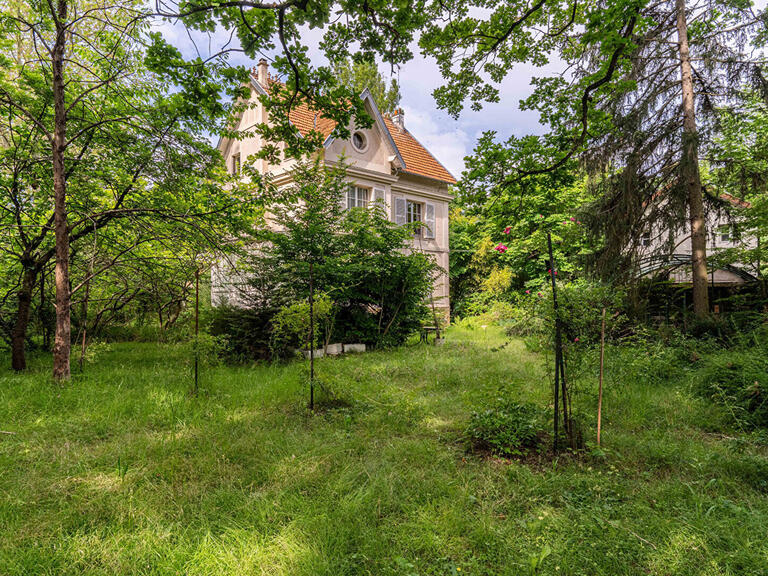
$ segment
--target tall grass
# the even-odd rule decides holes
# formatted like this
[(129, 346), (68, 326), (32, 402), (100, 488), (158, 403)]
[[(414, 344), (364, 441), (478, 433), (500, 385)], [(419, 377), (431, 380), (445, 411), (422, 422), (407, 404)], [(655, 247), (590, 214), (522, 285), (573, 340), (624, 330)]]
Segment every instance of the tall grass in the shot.
[[(504, 340), (495, 328), (451, 331), (445, 347), (419, 346), (319, 361), (318, 377), (340, 402), (310, 415), (307, 411), (306, 369), (302, 363), (205, 369), (198, 398), (189, 395), (191, 369), (179, 345), (115, 344), (64, 387), (49, 382), (46, 358), (39, 358), (29, 374), (0, 376), (0, 430), (0, 465), (0, 574), (358, 575), (501, 574), (768, 574), (766, 449), (751, 436), (730, 427), (722, 409), (690, 393), (690, 374), (661, 350), (609, 350), (604, 407), (603, 453), (536, 466), (481, 458), (466, 452), (462, 439), (470, 414), (501, 398), (547, 406), (550, 386), (542, 358), (517, 341), (494, 351)], [(585, 372), (580, 409), (588, 419), (593, 401)]]

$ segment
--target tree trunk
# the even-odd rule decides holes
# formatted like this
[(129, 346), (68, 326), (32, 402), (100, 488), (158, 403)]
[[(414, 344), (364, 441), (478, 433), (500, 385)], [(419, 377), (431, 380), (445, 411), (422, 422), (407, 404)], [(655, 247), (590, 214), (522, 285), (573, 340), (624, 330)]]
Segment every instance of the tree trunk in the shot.
[(67, 0), (57, 0), (57, 33), (52, 53), (52, 64), (53, 76), (52, 83), (54, 106), (54, 129), (52, 149), (54, 197), (55, 267), (56, 315), (56, 326), (53, 353), (53, 378), (58, 381), (70, 378), (70, 356), (71, 340), (70, 305), (71, 295), (69, 279), (69, 244), (67, 216), (66, 182), (64, 157), (66, 144), (66, 111), (64, 73), (64, 63), (66, 36), (64, 25), (67, 15)]
[(695, 105), (691, 64), (688, 40), (685, 0), (676, 0), (678, 41), (681, 66), (682, 103), (683, 111), (683, 150), (681, 162), (681, 176), (687, 191), (691, 232), (691, 253), (693, 300), (694, 313), (700, 318), (709, 315), (709, 310), (706, 253), (706, 224), (704, 216), (703, 196), (698, 159), (699, 149), (698, 135), (695, 117)]
[(22, 371), (26, 369), (25, 344), (28, 325), (30, 316), (31, 302), (37, 272), (35, 268), (26, 268), (23, 274), (22, 283), (18, 293), (18, 305), (15, 323), (11, 333), (12, 369), (16, 371)]

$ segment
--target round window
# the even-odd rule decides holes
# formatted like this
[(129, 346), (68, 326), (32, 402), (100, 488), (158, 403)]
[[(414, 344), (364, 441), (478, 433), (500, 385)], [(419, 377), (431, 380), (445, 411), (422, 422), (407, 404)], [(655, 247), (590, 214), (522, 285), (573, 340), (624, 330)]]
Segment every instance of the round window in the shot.
[(367, 140), (363, 132), (355, 132), (352, 137), (352, 143), (355, 149), (362, 152), (366, 149), (367, 145)]

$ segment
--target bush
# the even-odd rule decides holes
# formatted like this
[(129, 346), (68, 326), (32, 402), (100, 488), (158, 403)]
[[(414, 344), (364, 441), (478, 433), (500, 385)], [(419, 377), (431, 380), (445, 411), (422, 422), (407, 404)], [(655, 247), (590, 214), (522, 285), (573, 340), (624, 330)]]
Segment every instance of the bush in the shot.
[(745, 427), (768, 427), (768, 361), (765, 350), (759, 348), (755, 350), (738, 352), (732, 351), (724, 352), (703, 358), (703, 365), (694, 381), (694, 391), (718, 404), (723, 405), (736, 423)]
[(537, 406), (530, 404), (517, 404), (513, 403), (480, 412), (474, 412), (471, 416), (470, 421), (465, 433), (466, 439), (473, 449), (489, 451), (493, 454), (501, 456), (525, 456), (540, 445), (542, 437), (546, 434), (542, 422), (542, 412)]
[(326, 294), (318, 294), (315, 299), (313, 305), (314, 327), (313, 342), (310, 344), (310, 308), (308, 299), (304, 300), (282, 307), (272, 319), (272, 350), (279, 356), (283, 356), (290, 346), (307, 350), (311, 347), (316, 348), (320, 342), (327, 340), (332, 329), (334, 310), (334, 303)]
[(254, 359), (268, 359), (271, 354), (270, 344), (271, 330), (271, 320), (278, 310), (268, 308), (248, 309), (232, 307), (221, 307), (212, 309), (210, 323), (208, 330), (212, 336), (216, 337), (219, 343), (217, 350), (223, 359), (232, 362), (242, 362)]

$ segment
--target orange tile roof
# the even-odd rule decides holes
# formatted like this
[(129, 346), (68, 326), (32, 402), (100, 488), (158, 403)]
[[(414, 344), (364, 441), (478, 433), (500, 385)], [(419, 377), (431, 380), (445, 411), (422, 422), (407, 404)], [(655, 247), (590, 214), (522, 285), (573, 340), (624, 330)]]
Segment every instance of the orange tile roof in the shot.
[[(405, 164), (404, 172), (426, 177), (450, 184), (456, 184), (456, 179), (407, 129), (399, 130), (390, 118), (383, 117), (384, 122)], [(299, 131), (304, 136), (314, 129), (322, 134), (325, 139), (331, 135), (336, 125), (335, 121), (324, 117), (318, 112), (311, 110), (306, 103), (302, 103), (291, 110), (289, 117), (290, 121)], [(269, 77), (270, 85), (278, 81)]]
[(289, 114), (289, 119), (302, 135), (306, 136), (310, 131), (315, 130), (319, 132), (326, 138), (332, 133), (336, 125), (336, 121), (324, 117), (318, 112), (312, 110), (304, 103), (293, 108)]
[(753, 205), (750, 202), (734, 196), (730, 194), (725, 192), (720, 192), (719, 197), (727, 201), (734, 206), (737, 206), (743, 208), (749, 208)]
[(452, 184), (456, 183), (455, 177), (406, 129), (400, 130), (390, 118), (384, 117), (384, 122), (394, 141), (397, 148), (405, 163), (405, 171), (409, 173), (427, 177)]

